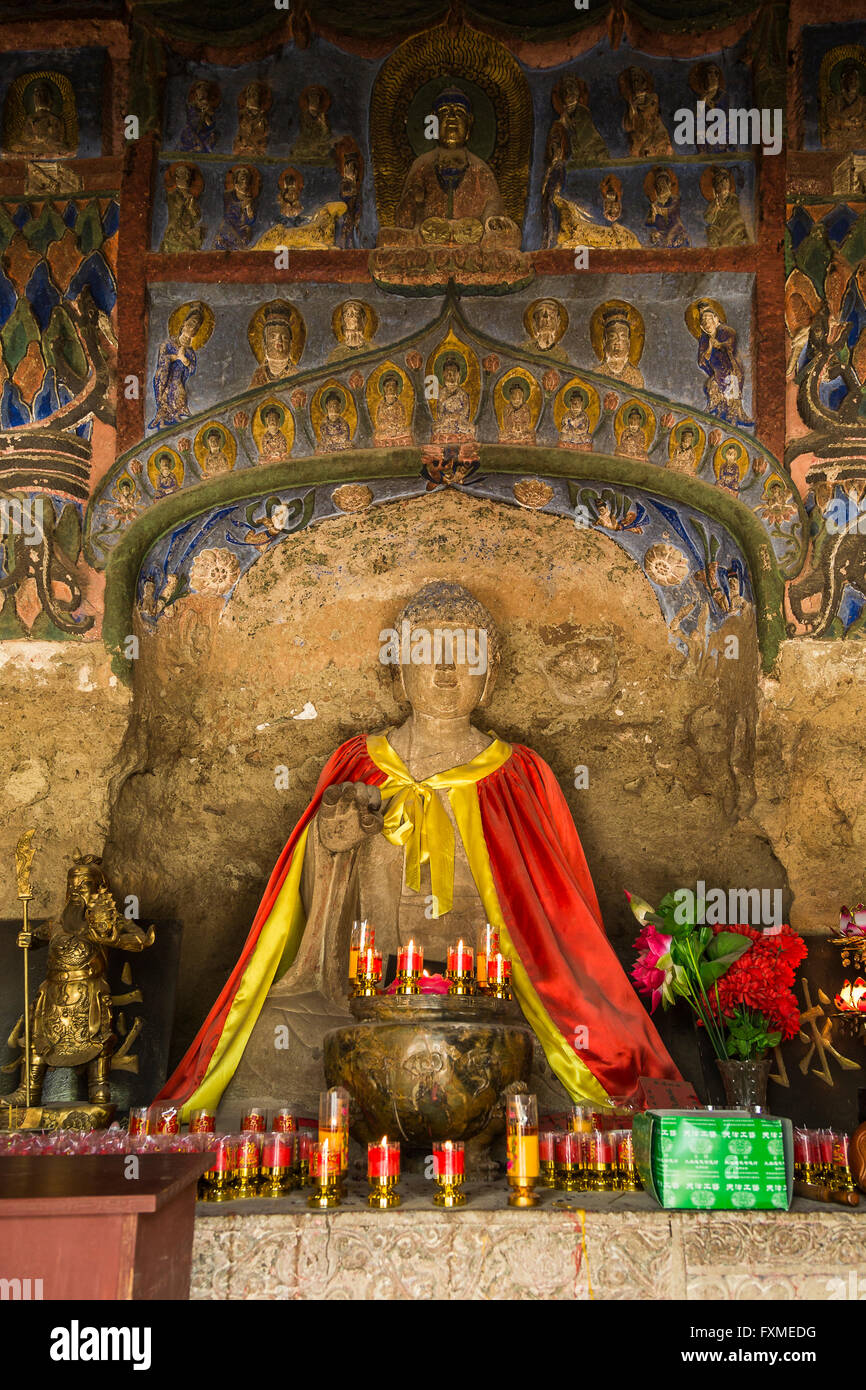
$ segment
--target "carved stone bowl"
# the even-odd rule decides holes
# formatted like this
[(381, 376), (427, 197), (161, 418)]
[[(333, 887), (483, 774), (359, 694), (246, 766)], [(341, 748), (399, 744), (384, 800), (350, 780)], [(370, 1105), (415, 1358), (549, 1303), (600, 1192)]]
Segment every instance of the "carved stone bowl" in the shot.
[(482, 996), (462, 997), (431, 995), (362, 997), (349, 1001), (356, 1023), (327, 1033), (324, 1040), (325, 1075), (329, 1086), (343, 1085), (353, 1097), (351, 1132), (362, 1144), (386, 1134), (410, 1148), (429, 1150), (432, 1141), (446, 1139), (488, 1142), (505, 1128), (500, 1094), (511, 1082), (529, 1082), (534, 1040), (516, 1004)]

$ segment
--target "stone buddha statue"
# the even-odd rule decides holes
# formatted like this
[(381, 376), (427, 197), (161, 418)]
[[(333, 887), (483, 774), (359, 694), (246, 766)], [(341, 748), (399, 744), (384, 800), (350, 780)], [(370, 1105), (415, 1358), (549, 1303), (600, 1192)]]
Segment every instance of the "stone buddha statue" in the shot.
[(551, 769), (527, 747), (508, 744), (471, 723), (492, 692), (500, 660), (500, 636), (488, 610), (461, 585), (437, 581), (422, 588), (407, 604), (393, 629), (380, 633), (380, 659), (394, 661), (395, 679), (411, 711), (405, 721), (379, 734), (351, 738), (330, 757), (312, 799), (275, 867), (240, 959), (188, 1053), (160, 1095), (190, 1107), (223, 1103), (228, 1111), (249, 1102), (313, 1104), (324, 1083), (321, 1046), (325, 1033), (347, 1021), (349, 943), (352, 921), (364, 917), (376, 928), (376, 945), (386, 962), (409, 938), (424, 946), (426, 960), (444, 961), (447, 945), (461, 937), (473, 943), (489, 921), (499, 932), (502, 952), (511, 958), (515, 994), (565, 1092), (600, 1103), (635, 1092), (640, 1075), (676, 1077), (677, 1072), (608, 943), (588, 867), (565, 800)]

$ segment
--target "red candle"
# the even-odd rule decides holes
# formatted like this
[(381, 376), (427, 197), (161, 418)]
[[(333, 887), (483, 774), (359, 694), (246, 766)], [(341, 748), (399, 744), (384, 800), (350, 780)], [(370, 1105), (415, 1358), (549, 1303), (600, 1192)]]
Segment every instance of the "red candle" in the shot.
[(263, 1142), (261, 1161), (262, 1170), (284, 1169), (292, 1167), (294, 1158), (294, 1136), (279, 1132), (266, 1135)]
[(255, 1106), (250, 1108), (242, 1117), (241, 1128), (243, 1132), (263, 1133), (266, 1128), (266, 1118), (265, 1109)]
[(557, 1136), (556, 1131), (547, 1131), (539, 1133), (539, 1156), (541, 1162), (555, 1162), (555, 1143)]
[(560, 1166), (579, 1166), (581, 1159), (581, 1136), (571, 1131), (564, 1134), (558, 1134), (555, 1138), (555, 1163)]
[(610, 1133), (594, 1128), (589, 1137), (589, 1163), (594, 1166), (614, 1164), (615, 1159), (615, 1147)]
[(447, 948), (447, 971), (455, 974), (462, 975), (471, 973), (473, 969), (474, 955), (472, 948), (466, 946), (461, 938), (456, 945)]
[(197, 1109), (192, 1112), (190, 1119), (189, 1128), (189, 1133), (214, 1133), (216, 1125), (216, 1114), (205, 1109)]
[(167, 1107), (157, 1112), (156, 1129), (156, 1134), (178, 1134), (180, 1131), (180, 1119), (179, 1110), (174, 1107)]
[(489, 959), (487, 965), (487, 980), (497, 985), (504, 985), (511, 976), (511, 961), (498, 952)]
[(130, 1136), (141, 1135), (146, 1134), (148, 1129), (148, 1111), (147, 1107), (135, 1107), (130, 1109), (129, 1116), (128, 1132)]
[(849, 1136), (845, 1133), (837, 1131), (832, 1132), (832, 1161), (834, 1166), (844, 1168), (848, 1168), (849, 1164)]
[(634, 1157), (633, 1136), (630, 1130), (617, 1131), (617, 1163), (620, 1169), (627, 1170), (633, 1169), (635, 1165)]
[(452, 1180), (456, 1177), (465, 1175), (465, 1154), (463, 1141), (444, 1141), (434, 1143), (433, 1149), (434, 1167), (434, 1177), (445, 1180)]
[(207, 1172), (212, 1173), (225, 1174), (231, 1172), (235, 1167), (235, 1147), (231, 1137), (226, 1135), (219, 1135), (211, 1152), (211, 1163)]
[(316, 1141), (315, 1135), (307, 1131), (298, 1134), (298, 1150), (299, 1162), (310, 1163), (312, 1151), (315, 1147)]
[(423, 968), (423, 948), (419, 946), (411, 939), (406, 945), (398, 949), (398, 973), (406, 975), (420, 974)]
[(833, 1131), (830, 1129), (822, 1129), (818, 1132), (819, 1136), (819, 1142), (820, 1162), (823, 1164), (831, 1165), (833, 1161)]
[(237, 1170), (257, 1170), (259, 1166), (259, 1147), (256, 1135), (252, 1131), (239, 1134), (235, 1152)]
[(372, 1181), (399, 1177), (400, 1171), (400, 1147), (399, 1142), (391, 1141), (384, 1136), (380, 1141), (368, 1143), (368, 1178)]
[(288, 1108), (284, 1108), (275, 1113), (272, 1124), (272, 1131), (280, 1133), (295, 1134), (298, 1128), (295, 1116)]

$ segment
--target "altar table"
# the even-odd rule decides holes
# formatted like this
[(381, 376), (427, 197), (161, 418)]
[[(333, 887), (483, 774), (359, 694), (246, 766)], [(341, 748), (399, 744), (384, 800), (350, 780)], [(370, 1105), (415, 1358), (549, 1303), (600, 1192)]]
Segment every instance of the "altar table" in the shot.
[(431, 1205), (431, 1184), (418, 1174), (401, 1178), (402, 1207), (380, 1212), (365, 1206), (366, 1183), (355, 1179), (347, 1202), (332, 1211), (316, 1212), (306, 1207), (306, 1191), (284, 1197), (196, 1205), (191, 1299), (389, 1299), (518, 1300), (655, 1299), (724, 1300), (862, 1299), (866, 1294), (866, 1195), (860, 1208), (848, 1209), (795, 1198), (790, 1212), (664, 1211), (645, 1193), (570, 1194), (544, 1189), (538, 1208), (526, 1211), (507, 1208), (507, 1185), (467, 1185), (467, 1207), (442, 1212)]
[(54, 1300), (182, 1300), (188, 1298), (197, 1180), (209, 1161), (207, 1155), (191, 1154), (138, 1155), (138, 1176), (126, 1156), (4, 1156), (0, 1161), (0, 1280), (4, 1298), (22, 1297), (13, 1281), (21, 1281), (23, 1296)]

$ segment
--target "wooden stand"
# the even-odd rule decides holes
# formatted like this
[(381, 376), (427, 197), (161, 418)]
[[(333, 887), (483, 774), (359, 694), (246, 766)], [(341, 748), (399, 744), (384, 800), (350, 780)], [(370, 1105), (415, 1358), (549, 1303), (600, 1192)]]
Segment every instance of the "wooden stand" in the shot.
[[(197, 1179), (209, 1163), (209, 1156), (188, 1153), (132, 1156), (8, 1156), (0, 1160), (0, 1280), (30, 1280), (30, 1290), (40, 1287), (44, 1300), (183, 1300), (188, 1299)], [(126, 1176), (133, 1156), (137, 1159), (138, 1176)]]

